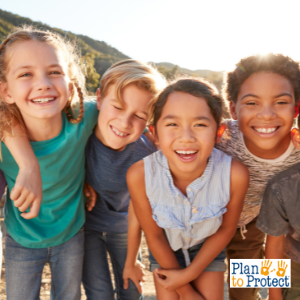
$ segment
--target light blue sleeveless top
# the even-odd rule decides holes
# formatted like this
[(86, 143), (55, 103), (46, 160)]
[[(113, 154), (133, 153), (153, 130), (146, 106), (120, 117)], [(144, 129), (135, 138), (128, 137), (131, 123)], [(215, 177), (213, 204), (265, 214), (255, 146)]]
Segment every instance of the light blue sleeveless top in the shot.
[(164, 229), (169, 243), (174, 252), (179, 249), (187, 249), (203, 242), (208, 237), (215, 233), (222, 224), (223, 214), (227, 211), (226, 207), (230, 199), (230, 185), (231, 157), (220, 151), (214, 148), (209, 159), (207, 166), (202, 176), (193, 181), (186, 189), (187, 197), (181, 193), (179, 189), (175, 186), (169, 169), (168, 162), (166, 158), (160, 150), (144, 158), (146, 193), (152, 208), (153, 219), (155, 220), (158, 226)]

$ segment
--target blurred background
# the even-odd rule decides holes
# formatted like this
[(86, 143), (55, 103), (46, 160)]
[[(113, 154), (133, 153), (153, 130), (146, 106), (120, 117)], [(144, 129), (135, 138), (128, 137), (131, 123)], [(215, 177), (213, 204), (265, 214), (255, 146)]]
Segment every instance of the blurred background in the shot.
[(0, 41), (16, 26), (24, 24), (33, 24), (38, 27), (51, 29), (77, 41), (86, 64), (87, 86), (90, 93), (95, 92), (101, 76), (110, 65), (122, 59), (131, 58), (154, 63), (163, 74), (170, 80), (181, 74), (204, 77), (221, 89), (224, 72), (231, 70), (240, 59), (253, 54), (280, 53), (291, 56), (294, 60), (300, 60), (299, 16), (300, 6), (299, 0), (259, 0), (246, 1), (234, 0), (188, 0), (184, 1), (174, 0), (112, 0), (108, 1), (100, 0), (53, 0), (49, 2), (34, 0), (0, 1)]

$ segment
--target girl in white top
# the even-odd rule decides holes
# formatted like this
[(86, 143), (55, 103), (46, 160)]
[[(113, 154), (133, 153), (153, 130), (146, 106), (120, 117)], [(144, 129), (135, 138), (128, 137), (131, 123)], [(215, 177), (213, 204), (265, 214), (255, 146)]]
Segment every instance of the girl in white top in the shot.
[[(182, 79), (170, 85), (163, 91), (155, 105), (153, 122), (156, 140), (162, 150), (135, 164), (127, 172), (127, 182), (135, 213), (142, 229), (144, 230), (149, 248), (157, 262), (162, 269), (154, 269), (154, 276), (157, 295), (157, 300), (198, 299), (223, 299), (224, 273), (224, 265), (213, 269), (211, 266), (230, 240), (234, 234), (242, 207), (245, 194), (248, 186), (249, 176), (247, 168), (243, 165), (214, 148), (215, 143), (219, 140), (226, 127), (220, 124), (224, 108), (223, 101), (212, 86), (206, 82), (195, 79)], [(178, 250), (183, 254), (184, 262), (178, 257)]]

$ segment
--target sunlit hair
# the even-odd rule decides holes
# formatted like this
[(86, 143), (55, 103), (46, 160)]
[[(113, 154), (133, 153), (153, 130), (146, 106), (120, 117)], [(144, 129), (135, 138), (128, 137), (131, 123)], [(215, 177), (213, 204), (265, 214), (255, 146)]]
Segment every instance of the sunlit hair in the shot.
[[(16, 44), (28, 41), (36, 41), (48, 44), (60, 51), (67, 65), (67, 74), (69, 77), (73, 86), (72, 92), (64, 109), (70, 122), (77, 123), (81, 121), (84, 112), (83, 105), (83, 97), (85, 93), (85, 79), (81, 68), (80, 57), (74, 44), (71, 42), (64, 39), (58, 34), (48, 31), (44, 31), (38, 30), (30, 26), (22, 26), (24, 27), (17, 28), (4, 40), (0, 46), (0, 83), (7, 83), (6, 74), (10, 60), (8, 56), (8, 52), (11, 47)], [(11, 127), (13, 122), (17, 121), (26, 129), (22, 116), (19, 109), (16, 104), (9, 104), (5, 102), (5, 99), (1, 99), (0, 108), (0, 125), (1, 139), (4, 132), (11, 134), (12, 132)], [(77, 118), (73, 118), (72, 107), (77, 102), (79, 99), (79, 113)]]
[(115, 96), (118, 101), (123, 104), (122, 96), (121, 95), (124, 88), (129, 85), (132, 84), (143, 90), (147, 91), (153, 96), (149, 102), (148, 107), (150, 110), (157, 99), (157, 98), (162, 89), (166, 86), (166, 82), (162, 75), (153, 67), (151, 65), (132, 59), (128, 59), (119, 62), (115, 64), (108, 69), (103, 76), (100, 81), (100, 92), (102, 100), (107, 94), (109, 87), (114, 84), (115, 86)]
[[(224, 96), (229, 102), (232, 101), (235, 103), (237, 102), (237, 97), (243, 82), (253, 74), (262, 72), (273, 73), (280, 75), (286, 78), (290, 83), (294, 90), (296, 105), (300, 99), (300, 74), (299, 63), (294, 61), (290, 57), (279, 54), (270, 54), (266, 55), (260, 55), (250, 56), (241, 60), (236, 64), (236, 68), (231, 72), (227, 73), (223, 90)], [(298, 127), (299, 123), (300, 116), (298, 118)]]
[(219, 94), (216, 88), (211, 84), (203, 79), (181, 78), (172, 83), (163, 90), (155, 104), (153, 110), (153, 125), (156, 131), (157, 123), (161, 116), (163, 108), (165, 105), (170, 95), (175, 92), (181, 92), (186, 93), (199, 98), (205, 98), (206, 102), (210, 109), (212, 115), (217, 124), (217, 129), (220, 125), (222, 120), (227, 111), (227, 108), (223, 99)]

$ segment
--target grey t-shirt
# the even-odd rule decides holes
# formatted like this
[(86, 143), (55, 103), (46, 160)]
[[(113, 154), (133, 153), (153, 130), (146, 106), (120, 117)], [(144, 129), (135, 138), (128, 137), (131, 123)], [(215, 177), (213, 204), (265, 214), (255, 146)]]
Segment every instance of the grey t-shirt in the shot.
[(290, 258), (297, 263), (300, 263), (300, 182), (300, 162), (292, 167), (280, 173), (276, 176), (268, 183), (264, 196), (258, 220), (256, 224), (259, 229), (271, 236), (280, 236), (288, 232), (285, 239), (285, 254)]
[(95, 206), (92, 211), (86, 213), (86, 219), (85, 228), (102, 232), (127, 232), (128, 228), (128, 208), (130, 197), (126, 181), (126, 175), (127, 171), (131, 165), (156, 151), (154, 145), (143, 135), (136, 141), (127, 145), (125, 149), (121, 151), (116, 151), (106, 147), (99, 141), (93, 132), (88, 141), (86, 147), (86, 182), (91, 185), (97, 194), (97, 201)]
[(216, 148), (224, 152), (228, 155), (244, 164), (248, 167), (250, 175), (250, 180), (249, 187), (246, 194), (243, 209), (238, 223), (238, 227), (241, 227), (249, 223), (258, 216), (264, 192), (268, 182), (277, 174), (287, 169), (300, 161), (300, 150), (296, 149), (291, 142), (286, 152), (276, 159), (262, 159), (252, 154), (247, 148), (245, 144), (243, 135), (240, 130), (237, 121), (233, 120), (224, 120), (228, 128), (222, 138), (220, 143), (216, 144)]

